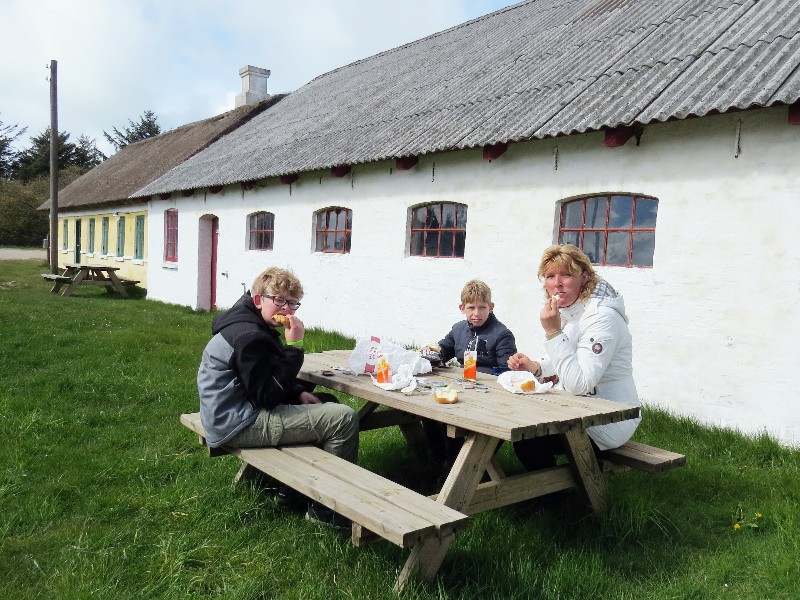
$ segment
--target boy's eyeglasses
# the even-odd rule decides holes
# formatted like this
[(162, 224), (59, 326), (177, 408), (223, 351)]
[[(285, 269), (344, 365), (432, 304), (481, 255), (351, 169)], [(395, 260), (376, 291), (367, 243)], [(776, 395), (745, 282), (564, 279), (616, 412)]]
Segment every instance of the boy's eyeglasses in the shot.
[(301, 302), (292, 302), (280, 296), (277, 296), (264, 294), (263, 296), (271, 299), (277, 307), (283, 307), (288, 305), (289, 309), (296, 310), (301, 306)]

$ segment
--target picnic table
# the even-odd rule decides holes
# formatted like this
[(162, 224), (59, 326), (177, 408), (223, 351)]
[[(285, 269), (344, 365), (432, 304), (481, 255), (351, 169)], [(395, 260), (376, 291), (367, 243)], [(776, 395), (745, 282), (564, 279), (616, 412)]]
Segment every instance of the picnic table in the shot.
[[(428, 394), (407, 395), (397, 391), (386, 391), (373, 384), (370, 376), (347, 374), (349, 351), (330, 351), (307, 354), (298, 378), (366, 400), (359, 413), (361, 431), (393, 424), (399, 424), (410, 443), (418, 443), (421, 417), (446, 424), (449, 436), (464, 436), (464, 444), (441, 490), (435, 497), (437, 502), (468, 515), (520, 502), (561, 490), (576, 488), (594, 513), (603, 513), (608, 502), (605, 479), (586, 432), (587, 427), (639, 417), (639, 408), (595, 397), (576, 396), (560, 390), (536, 395), (515, 395), (503, 389), (492, 375), (477, 373), (477, 383), (486, 386), (487, 390), (461, 389), (458, 381), (463, 374), (461, 369), (437, 369), (428, 377), (448, 384), (458, 390), (459, 401), (454, 404), (439, 404)], [(549, 434), (562, 434), (570, 464), (507, 477), (495, 457), (495, 448), (503, 441), (511, 442)], [(414, 546), (398, 580), (398, 588), (402, 588), (406, 580), (417, 573), (424, 581), (434, 578), (454, 537), (434, 537)], [(488, 473), (491, 481), (481, 483), (484, 473)]]
[(123, 297), (128, 297), (126, 286), (134, 285), (140, 281), (121, 278), (116, 274), (120, 267), (105, 265), (73, 264), (66, 264), (61, 274), (41, 274), (44, 280), (53, 282), (52, 293), (57, 293), (65, 286), (62, 296), (70, 296), (79, 285), (98, 285), (106, 287), (107, 291), (112, 292), (116, 291)]
[[(231, 453), (243, 461), (237, 480), (263, 472), (351, 519), (353, 543), (359, 546), (383, 538), (411, 551), (394, 587), (400, 592), (413, 577), (428, 581), (435, 577), (456, 534), (463, 530), (470, 515), (568, 489), (577, 489), (592, 512), (602, 514), (607, 507), (606, 473), (636, 468), (655, 473), (684, 464), (684, 455), (632, 442), (596, 457), (585, 428), (638, 417), (640, 407), (553, 390), (537, 395), (514, 395), (501, 387), (494, 376), (478, 372), (477, 381), (486, 391), (460, 387), (461, 369), (439, 368), (426, 377), (458, 389), (459, 401), (454, 404), (439, 404), (430, 392), (406, 394), (399, 391), (388, 391), (376, 386), (368, 375), (355, 375), (348, 367), (348, 349), (306, 354), (298, 379), (345, 393), (365, 402), (359, 411), (360, 431), (399, 425), (408, 442), (415, 446), (425, 444), (420, 421), (424, 417), (445, 424), (450, 437), (464, 436), (463, 445), (440, 491), (428, 497), (311, 446), (242, 449), (210, 448), (211, 454)], [(550, 434), (561, 434), (569, 463), (533, 472), (507, 476), (495, 456), (495, 448), (504, 441), (510, 442)], [(204, 438), (198, 413), (181, 415), (181, 422)]]

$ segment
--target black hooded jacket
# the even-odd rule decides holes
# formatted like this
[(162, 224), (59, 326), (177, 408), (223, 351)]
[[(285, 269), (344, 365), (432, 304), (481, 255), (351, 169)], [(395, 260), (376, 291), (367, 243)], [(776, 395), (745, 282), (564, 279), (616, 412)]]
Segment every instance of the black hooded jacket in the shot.
[(249, 293), (245, 293), (231, 309), (217, 316), (212, 323), (213, 336), (204, 350), (197, 376), (201, 418), (208, 445), (212, 447), (222, 445), (252, 423), (261, 409), (269, 409), (281, 404), (298, 404), (300, 392), (309, 389), (296, 379), (305, 357), (302, 348), (285, 345), (277, 332), (265, 322)]

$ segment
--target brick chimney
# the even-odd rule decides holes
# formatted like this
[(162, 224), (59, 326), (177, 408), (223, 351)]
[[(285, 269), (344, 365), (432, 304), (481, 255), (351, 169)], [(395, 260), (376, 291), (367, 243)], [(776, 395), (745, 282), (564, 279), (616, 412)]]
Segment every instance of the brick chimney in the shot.
[(267, 80), (270, 75), (270, 70), (247, 65), (238, 71), (242, 79), (242, 92), (235, 97), (235, 107), (239, 107), (247, 104), (254, 104), (269, 97), (267, 90)]

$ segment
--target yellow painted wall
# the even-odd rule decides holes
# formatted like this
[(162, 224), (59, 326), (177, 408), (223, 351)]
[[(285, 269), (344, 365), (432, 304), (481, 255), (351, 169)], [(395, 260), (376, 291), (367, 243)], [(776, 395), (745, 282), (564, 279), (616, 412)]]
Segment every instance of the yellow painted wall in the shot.
[[(71, 216), (65, 215), (59, 218), (58, 233), (58, 263), (60, 267), (76, 263), (76, 222), (80, 220), (81, 224), (80, 241), (80, 263), (109, 265), (119, 267), (118, 275), (123, 278), (137, 280), (139, 287), (147, 288), (147, 236), (147, 210), (126, 212), (116, 211)], [(144, 236), (141, 259), (135, 258), (136, 219), (140, 216), (144, 218)], [(121, 257), (117, 254), (118, 224), (124, 217), (124, 246)], [(102, 242), (103, 238), (103, 218), (108, 218), (107, 250), (103, 252)], [(93, 218), (95, 223), (94, 229), (93, 252), (90, 237), (90, 222)], [(67, 234), (64, 238), (64, 222), (67, 222)]]

